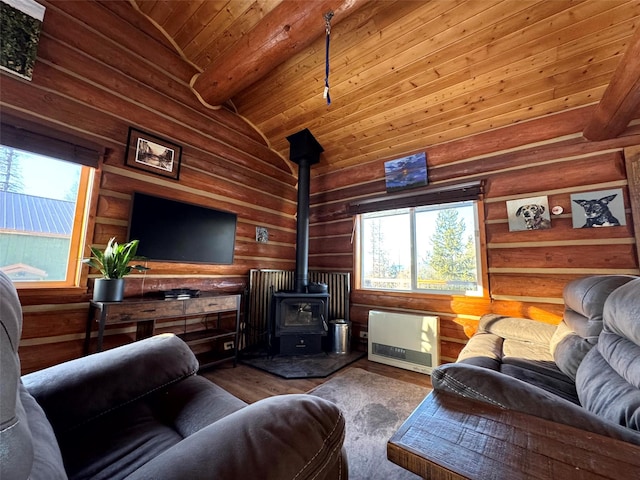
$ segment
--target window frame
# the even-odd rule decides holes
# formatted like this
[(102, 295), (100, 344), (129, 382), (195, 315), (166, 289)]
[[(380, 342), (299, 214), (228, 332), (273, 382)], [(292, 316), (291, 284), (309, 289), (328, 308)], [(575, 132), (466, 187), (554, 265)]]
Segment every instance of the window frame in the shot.
[[(419, 296), (440, 298), (453, 297), (462, 297), (472, 299), (487, 299), (489, 295), (489, 279), (486, 240), (483, 194), (484, 181), (476, 181), (463, 184), (446, 184), (442, 186), (423, 189), (414, 196), (415, 201), (407, 201), (405, 193), (400, 201), (404, 203), (400, 208), (411, 208), (415, 210), (431, 205), (446, 208), (447, 204), (469, 202), (473, 202), (475, 210), (476, 226), (476, 262), (478, 270), (478, 294), (471, 294), (447, 291), (440, 293), (430, 290), (417, 289), (413, 290), (398, 290), (363, 287), (363, 252), (362, 217), (369, 213), (382, 213), (387, 210), (399, 210), (397, 196), (388, 196), (362, 200), (352, 203), (349, 210), (354, 216), (354, 236), (353, 247), (354, 269), (354, 288), (368, 294), (378, 292), (386, 295), (399, 296)], [(412, 250), (412, 286), (417, 274), (415, 264), (416, 252)], [(415, 224), (411, 228), (412, 241), (411, 248), (416, 249)], [(411, 217), (411, 222), (415, 222), (415, 212)], [(474, 195), (469, 194), (469, 190), (474, 190)], [(455, 192), (462, 192), (457, 196)], [(382, 208), (373, 208), (374, 205)]]
[(70, 243), (65, 280), (13, 282), (22, 295), (30, 291), (42, 293), (49, 289), (58, 293), (64, 290), (71, 292), (87, 291), (82, 285), (86, 283), (87, 269), (82, 267), (82, 260), (85, 256), (87, 240), (93, 235), (94, 221), (90, 211), (96, 206), (93, 192), (98, 189), (100, 175), (99, 164), (105, 153), (104, 148), (86, 140), (67, 133), (8, 114), (3, 114), (1, 128), (2, 134), (2, 145), (39, 155), (76, 164), (81, 168)]

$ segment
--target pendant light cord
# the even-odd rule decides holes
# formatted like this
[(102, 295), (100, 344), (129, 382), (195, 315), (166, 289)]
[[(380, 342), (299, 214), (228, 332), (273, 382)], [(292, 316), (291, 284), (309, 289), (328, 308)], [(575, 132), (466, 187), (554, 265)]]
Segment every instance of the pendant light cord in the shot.
[(334, 15), (334, 11), (330, 11), (324, 14), (325, 23), (326, 39), (326, 51), (325, 74), (325, 84), (323, 96), (327, 101), (327, 105), (331, 105), (331, 100), (329, 90), (329, 74), (330, 70), (329, 59), (330, 42), (331, 24), (330, 22)]

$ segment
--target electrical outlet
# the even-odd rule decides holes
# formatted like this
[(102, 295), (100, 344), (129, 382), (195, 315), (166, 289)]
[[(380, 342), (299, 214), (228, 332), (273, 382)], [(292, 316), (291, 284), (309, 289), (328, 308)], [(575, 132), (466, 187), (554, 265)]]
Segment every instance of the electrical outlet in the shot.
[(232, 341), (227, 341), (229, 342), (225, 342), (223, 346), (225, 351), (228, 350), (230, 350), (234, 348), (234, 342)]
[(364, 339), (368, 339), (368, 332), (366, 331), (360, 331), (360, 338)]

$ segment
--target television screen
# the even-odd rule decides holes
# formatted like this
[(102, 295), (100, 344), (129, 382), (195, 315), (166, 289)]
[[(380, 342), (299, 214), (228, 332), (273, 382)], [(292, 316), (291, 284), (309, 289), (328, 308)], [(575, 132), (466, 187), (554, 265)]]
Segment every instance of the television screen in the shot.
[(129, 227), (129, 240), (139, 239), (138, 254), (151, 260), (193, 263), (232, 264), (234, 255), (237, 215), (232, 213), (201, 206), (135, 192), (133, 198)]

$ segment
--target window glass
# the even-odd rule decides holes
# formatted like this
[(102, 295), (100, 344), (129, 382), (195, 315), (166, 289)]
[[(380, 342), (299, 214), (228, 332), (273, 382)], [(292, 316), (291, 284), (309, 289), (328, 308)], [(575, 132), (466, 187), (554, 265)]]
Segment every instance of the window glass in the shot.
[(79, 265), (81, 236), (84, 231), (84, 212), (91, 168), (2, 145), (0, 149), (0, 267), (14, 282), (44, 282), (71, 285), (76, 281)]
[(364, 216), (362, 223), (363, 233), (362, 254), (363, 272), (363, 288), (402, 290), (407, 290), (411, 288), (412, 265), (410, 248), (411, 244), (410, 214), (408, 208), (382, 214), (368, 214)]
[(477, 201), (468, 201), (367, 214), (363, 214), (361, 220), (361, 257), (362, 261), (361, 288), (368, 289), (395, 290), (442, 294), (482, 295), (477, 207)]

